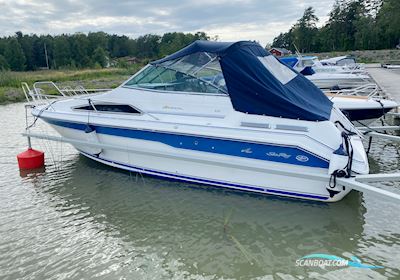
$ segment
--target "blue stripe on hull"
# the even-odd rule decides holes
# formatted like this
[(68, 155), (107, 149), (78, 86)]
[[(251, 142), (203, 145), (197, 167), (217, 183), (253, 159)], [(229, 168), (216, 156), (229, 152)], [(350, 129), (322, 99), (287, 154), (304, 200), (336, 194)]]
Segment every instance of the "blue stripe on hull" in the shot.
[[(234, 156), (289, 164), (312, 167), (325, 168), (329, 168), (329, 162), (325, 159), (319, 157), (303, 150), (297, 147), (272, 145), (270, 144), (262, 144), (240, 141), (203, 137), (144, 130), (130, 129), (93, 125), (90, 126), (96, 129), (96, 133), (143, 140), (158, 142), (177, 148)], [(47, 122), (51, 124), (68, 128), (80, 130), (85, 130), (87, 126), (86, 124), (56, 120), (47, 118), (42, 118)]]
[(78, 151), (88, 157), (95, 160), (108, 164), (117, 166), (122, 169), (140, 172), (156, 177), (165, 178), (171, 178), (178, 181), (187, 182), (193, 182), (206, 185), (218, 186), (222, 186), (226, 188), (238, 189), (246, 191), (277, 195), (293, 197), (305, 199), (311, 199), (325, 201), (330, 198), (327, 196), (323, 196), (312, 194), (297, 193), (293, 192), (276, 189), (267, 188), (263, 188), (256, 186), (250, 186), (212, 180), (181, 175), (144, 168), (135, 166), (129, 165), (115, 161), (108, 160), (97, 156), (86, 153), (82, 151)]

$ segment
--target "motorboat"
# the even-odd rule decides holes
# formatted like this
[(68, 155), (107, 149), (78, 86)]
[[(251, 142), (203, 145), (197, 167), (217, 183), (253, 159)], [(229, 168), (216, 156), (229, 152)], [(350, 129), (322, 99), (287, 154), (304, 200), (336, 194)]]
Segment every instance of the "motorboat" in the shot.
[(306, 76), (309, 80), (315, 84), (318, 88), (323, 89), (346, 89), (355, 88), (372, 82), (372, 79), (368, 75), (362, 74), (356, 74), (334, 73), (317, 73)]
[(351, 65), (338, 65), (331, 63), (332, 64), (324, 63), (326, 64), (321, 63), (321, 62), (317, 56), (304, 56), (299, 54), (296, 56), (290, 56), (281, 58), (282, 61), (297, 71), (301, 72), (307, 67), (311, 67), (314, 73), (319, 73), (342, 74), (366, 74), (366, 71), (364, 67), (357, 64)]
[[(296, 57), (285, 57), (280, 59), (281, 61), (295, 70), (305, 75), (306, 77), (323, 90), (328, 97), (351, 121), (357, 125), (368, 125), (380, 118), (390, 111), (398, 107), (398, 104), (394, 101), (382, 96), (376, 83), (371, 83), (371, 79), (367, 75), (339, 73), (332, 74), (328, 73), (315, 73), (315, 57), (298, 56)], [(324, 67), (342, 67), (341, 66), (321, 66)]]
[(341, 56), (324, 59), (320, 60), (320, 61), (322, 65), (331, 66), (343, 66), (352, 68), (357, 69), (357, 68), (360, 69), (364, 68), (364, 65), (362, 64), (357, 63), (356, 59), (354, 56), (346, 55), (345, 56)]
[(398, 104), (394, 101), (389, 99), (364, 96), (350, 95), (343, 95), (328, 93), (327, 95), (334, 104), (345, 114), (347, 118), (351, 121), (357, 126), (368, 126), (372, 123), (386, 115), (389, 112), (397, 108)]
[[(346, 89), (358, 87), (372, 82), (371, 77), (364, 73), (353, 73), (349, 70), (339, 71), (336, 67), (342, 68), (341, 66), (315, 66), (315, 61), (309, 57), (305, 58), (301, 56), (295, 57), (286, 57), (280, 58), (281, 61), (290, 67), (302, 74), (308, 79), (321, 89)], [(326, 67), (326, 69), (334, 70), (336, 71), (321, 71)]]
[(391, 69), (400, 69), (400, 61), (393, 60), (391, 61), (386, 61), (382, 63), (381, 62), (381, 66), (382, 68)]
[[(83, 155), (96, 161), (118, 168), (164, 178), (258, 193), (329, 202), (339, 201), (352, 190), (334, 179), (369, 173), (368, 160), (361, 139), (361, 134), (325, 94), (306, 78), (282, 63), (257, 43), (249, 41), (229, 42), (196, 41), (181, 50), (164, 58), (150, 63), (118, 87), (110, 91), (94, 94), (76, 95), (55, 100), (43, 105), (37, 104), (32, 111), (33, 116), (46, 122)], [(36, 89), (31, 92), (33, 98), (41, 98)]]
[(397, 108), (398, 106), (397, 102), (391, 99), (386, 95), (382, 91), (377, 84), (367, 84), (354, 89), (336, 90), (330, 90), (324, 91), (327, 96), (347, 117), (350, 120), (357, 126), (368, 126), (380, 118), (384, 117), (387, 113)]

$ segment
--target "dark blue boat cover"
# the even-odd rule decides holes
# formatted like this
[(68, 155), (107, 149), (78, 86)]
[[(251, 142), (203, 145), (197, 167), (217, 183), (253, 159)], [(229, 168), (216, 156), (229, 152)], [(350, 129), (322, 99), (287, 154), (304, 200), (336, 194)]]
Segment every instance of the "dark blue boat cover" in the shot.
[(298, 60), (298, 58), (293, 56), (289, 57), (283, 57), (279, 58), (280, 61), (291, 67), (293, 67), (297, 64)]
[(324, 93), (305, 77), (282, 63), (263, 48), (257, 42), (241, 41), (233, 43), (205, 41), (195, 41), (194, 43), (175, 53), (162, 59), (153, 62), (150, 64), (155, 65), (198, 52), (205, 52), (217, 54), (219, 57), (221, 68), (232, 104), (235, 110), (249, 114), (266, 115), (270, 116), (313, 121), (318, 121), (329, 120), (333, 103), (326, 97)]

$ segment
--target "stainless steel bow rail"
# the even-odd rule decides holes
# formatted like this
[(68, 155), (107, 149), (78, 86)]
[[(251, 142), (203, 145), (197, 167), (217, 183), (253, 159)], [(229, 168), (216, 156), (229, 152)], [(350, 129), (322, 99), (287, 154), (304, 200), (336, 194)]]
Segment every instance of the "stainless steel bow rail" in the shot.
[[(382, 196), (389, 197), (393, 199), (400, 200), (400, 194), (385, 190), (365, 183), (366, 182), (400, 181), (400, 173), (392, 173), (390, 174), (379, 174), (357, 175), (355, 177), (347, 178), (337, 178), (336, 182), (346, 187), (362, 192), (371, 192)], [(126, 151), (133, 152), (140, 154), (156, 156), (173, 159), (178, 156), (164, 154), (156, 152), (143, 148), (138, 149), (112, 144), (105, 144), (73, 139), (59, 136), (32, 133), (28, 132), (21, 134), (27, 137), (67, 143), (74, 145), (83, 145), (91, 147), (114, 150), (128, 152)], [(261, 172), (266, 172), (274, 174), (316, 180), (324, 182), (329, 182), (330, 176), (329, 174), (319, 174), (299, 172), (289, 172), (284, 170), (280, 170), (264, 168), (259, 168)], [(192, 161), (205, 163), (209, 163), (209, 160), (200, 156), (192, 157), (185, 155), (180, 155), (179, 158), (186, 158)], [(214, 162), (238, 168), (239, 166), (233, 162), (228, 163), (222, 160), (214, 160)], [(249, 167), (253, 170), (257, 168)]]
[[(110, 91), (112, 89), (87, 89), (82, 86), (78, 86), (74, 88), (68, 86), (61, 88), (55, 83), (51, 81), (42, 81), (38, 82), (34, 82), (32, 90), (26, 82), (24, 82), (21, 84), (23, 92), (27, 101), (29, 102), (33, 102), (34, 105), (38, 105), (56, 99), (69, 98), (78, 97), (84, 95), (88, 95), (100, 92)], [(47, 87), (52, 88), (55, 94), (50, 94), (45, 91), (42, 87)]]

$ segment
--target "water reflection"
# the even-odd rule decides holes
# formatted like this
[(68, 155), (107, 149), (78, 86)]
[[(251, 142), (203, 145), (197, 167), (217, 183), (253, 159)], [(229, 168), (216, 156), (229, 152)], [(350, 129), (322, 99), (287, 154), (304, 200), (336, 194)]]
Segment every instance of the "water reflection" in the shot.
[(35, 169), (19, 169), (20, 177), (23, 178), (30, 178), (42, 175), (46, 170), (45, 166), (40, 167)]
[(235, 277), (243, 276), (254, 277), (269, 274), (283, 273), (295, 275), (306, 273), (305, 268), (295, 267), (295, 260), (304, 255), (316, 252), (341, 255), (345, 252), (353, 252), (357, 250), (358, 242), (363, 234), (365, 208), (360, 193), (352, 192), (341, 202), (328, 204), (257, 195), (155, 179), (107, 167), (80, 156), (78, 156), (65, 164), (62, 170), (46, 172), (40, 180), (35, 181), (37, 192), (47, 196), (49, 201), (57, 201), (54, 208), (66, 215), (72, 215), (80, 222), (84, 220), (96, 224), (97, 229), (103, 234), (117, 238), (127, 245), (133, 255), (134, 248), (147, 248), (146, 254), (155, 253), (163, 259), (162, 264), (177, 261), (183, 265), (183, 269), (193, 274)]

